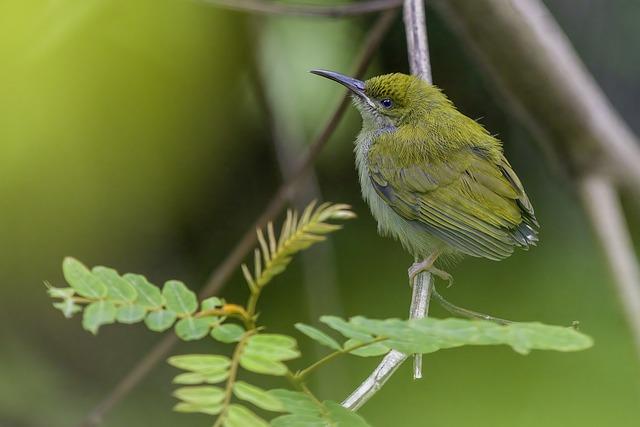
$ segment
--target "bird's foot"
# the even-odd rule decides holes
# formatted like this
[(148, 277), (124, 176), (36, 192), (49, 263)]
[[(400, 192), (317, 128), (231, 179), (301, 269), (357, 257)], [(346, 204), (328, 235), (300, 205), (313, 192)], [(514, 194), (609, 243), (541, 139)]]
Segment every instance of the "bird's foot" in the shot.
[(437, 258), (439, 254), (436, 253), (426, 258), (422, 261), (413, 263), (409, 269), (408, 268), (408, 273), (410, 286), (413, 286), (415, 279), (419, 273), (424, 272), (428, 272), (444, 280), (448, 281), (448, 288), (453, 284), (453, 279), (452, 275), (447, 272), (437, 268), (434, 265), (434, 263)]

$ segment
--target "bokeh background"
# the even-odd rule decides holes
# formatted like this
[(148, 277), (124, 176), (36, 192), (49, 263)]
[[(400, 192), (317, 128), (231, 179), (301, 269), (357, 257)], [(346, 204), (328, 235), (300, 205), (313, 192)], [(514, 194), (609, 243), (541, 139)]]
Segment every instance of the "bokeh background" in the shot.
[[(90, 265), (101, 264), (146, 275), (156, 283), (178, 277), (196, 291), (265, 206), (292, 162), (323, 124), (340, 94), (338, 87), (306, 72), (317, 67), (348, 71), (373, 17), (332, 20), (255, 16), (220, 10), (195, 0), (3, 0), (0, 11), (0, 427), (74, 426), (160, 337), (138, 326), (105, 326), (96, 338), (82, 330), (78, 319), (66, 320), (51, 306), (42, 281), (62, 285), (61, 259), (70, 254)], [(555, 173), (528, 134), (507, 114), (458, 41), (435, 13), (427, 12), (434, 79), (466, 114), (478, 119), (504, 140), (506, 153), (523, 180), (542, 224), (540, 247), (519, 253), (500, 263), (469, 258), (452, 269), (457, 284), (440, 292), (456, 304), (502, 317), (568, 325), (579, 319), (581, 329), (595, 337), (595, 348), (576, 354), (535, 352), (525, 358), (506, 348), (467, 348), (442, 351), (425, 358), (425, 380), (413, 383), (407, 363), (361, 411), (376, 426), (639, 426), (640, 366), (607, 269), (569, 181)], [(261, 319), (274, 331), (292, 333), (294, 321), (315, 322), (319, 314), (404, 317), (410, 296), (405, 274), (411, 260), (395, 242), (380, 238), (359, 193), (351, 146), (359, 127), (359, 116), (351, 109), (322, 154), (302, 200), (317, 191), (326, 200), (351, 203), (359, 216), (321, 248), (297, 259), (264, 295)], [(640, 2), (620, 0), (547, 0), (547, 4), (606, 93), (636, 133), (640, 133)], [(104, 419), (103, 426), (207, 426), (207, 416), (172, 414), (172, 369), (162, 364)], [(326, 368), (312, 385), (323, 398), (340, 400), (372, 369), (376, 360), (344, 359)], [(407, 70), (404, 36), (399, 19), (385, 40), (367, 75)], [(246, 294), (241, 276), (236, 273), (220, 294), (229, 300), (244, 300)], [(221, 350), (208, 340), (176, 346), (172, 353)], [(637, 204), (627, 203), (635, 241), (640, 242)], [(309, 361), (317, 350), (304, 339), (300, 339)], [(448, 315), (434, 303), (433, 316)]]

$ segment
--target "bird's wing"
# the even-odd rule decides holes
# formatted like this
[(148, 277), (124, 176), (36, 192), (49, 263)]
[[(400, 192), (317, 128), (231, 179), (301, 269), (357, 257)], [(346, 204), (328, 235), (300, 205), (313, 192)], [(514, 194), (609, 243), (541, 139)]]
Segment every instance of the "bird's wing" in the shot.
[(455, 248), (469, 255), (498, 260), (510, 256), (515, 246), (527, 247), (537, 241), (537, 224), (532, 206), (518, 178), (502, 154), (491, 157), (484, 148), (469, 146), (457, 149), (446, 156), (446, 160), (430, 160), (426, 155), (414, 154), (403, 154), (393, 147), (389, 137), (382, 135), (370, 149), (368, 154), (370, 179), (378, 195), (399, 215), (407, 220), (417, 222), (429, 232)]

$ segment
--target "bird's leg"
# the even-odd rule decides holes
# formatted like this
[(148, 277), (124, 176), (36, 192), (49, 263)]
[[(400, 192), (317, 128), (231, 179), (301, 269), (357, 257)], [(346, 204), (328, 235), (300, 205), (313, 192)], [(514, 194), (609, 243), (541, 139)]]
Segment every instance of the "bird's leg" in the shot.
[(453, 283), (453, 279), (452, 275), (447, 272), (442, 270), (435, 267), (434, 264), (441, 252), (434, 252), (426, 258), (419, 262), (416, 260), (411, 266), (408, 271), (410, 286), (413, 286), (415, 278), (419, 273), (424, 271), (433, 274), (438, 277), (444, 280), (448, 281), (448, 286), (451, 286)]

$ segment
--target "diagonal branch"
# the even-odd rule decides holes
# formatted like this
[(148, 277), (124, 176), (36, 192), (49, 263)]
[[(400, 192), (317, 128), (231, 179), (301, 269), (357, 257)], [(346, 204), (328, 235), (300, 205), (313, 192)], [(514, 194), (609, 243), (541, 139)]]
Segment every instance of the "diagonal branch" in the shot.
[[(210, 276), (199, 294), (202, 298), (219, 292), (232, 274), (253, 247), (256, 241), (255, 228), (262, 228), (281, 211), (290, 196), (295, 192), (300, 181), (306, 174), (333, 132), (336, 128), (348, 105), (349, 99), (346, 92), (329, 119), (311, 145), (309, 149), (287, 181), (282, 184), (263, 212), (255, 222), (245, 233), (228, 255)], [(174, 334), (168, 334), (160, 341), (119, 381), (115, 387), (86, 417), (78, 426), (83, 427), (91, 427), (100, 424), (104, 416), (142, 380), (152, 369), (156, 364), (163, 360), (171, 349), (178, 341)], [(354, 76), (362, 76), (366, 70), (384, 36), (394, 22), (396, 15), (396, 11), (386, 11), (379, 17), (367, 35), (355, 64)]]
[[(403, 10), (410, 68), (412, 73), (420, 76), (428, 82), (432, 84), (431, 70), (428, 47), (424, 7), (424, 0), (405, 0)], [(394, 373), (401, 364), (407, 359), (408, 355), (392, 349), (374, 370), (341, 404), (345, 407), (352, 410), (356, 410), (366, 403), (386, 382)], [(427, 317), (432, 288), (432, 278), (429, 272), (421, 272), (416, 278), (413, 289), (409, 318), (422, 318)], [(416, 380), (422, 377), (422, 355), (417, 353), (414, 357), (413, 376)]]
[(367, 0), (354, 3), (327, 5), (299, 4), (284, 3), (276, 1), (254, 0), (198, 0), (211, 5), (226, 9), (251, 13), (257, 13), (279, 15), (335, 18), (353, 16), (388, 10), (401, 7), (403, 0)]
[(615, 279), (616, 290), (627, 318), (638, 354), (640, 354), (640, 267), (634, 253), (633, 245), (616, 189), (610, 181), (604, 176), (592, 174), (581, 179), (579, 183), (579, 191), (586, 211), (598, 240), (603, 250), (609, 268)]

